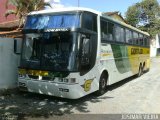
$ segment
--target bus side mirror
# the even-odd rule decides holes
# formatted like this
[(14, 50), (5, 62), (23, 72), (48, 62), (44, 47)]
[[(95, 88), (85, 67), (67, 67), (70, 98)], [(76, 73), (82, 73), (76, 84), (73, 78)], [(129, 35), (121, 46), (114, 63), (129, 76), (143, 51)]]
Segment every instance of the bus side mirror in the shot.
[(17, 38), (15, 39), (14, 40), (14, 53), (17, 54), (21, 54), (21, 49), (22, 43), (22, 39), (18, 38)]

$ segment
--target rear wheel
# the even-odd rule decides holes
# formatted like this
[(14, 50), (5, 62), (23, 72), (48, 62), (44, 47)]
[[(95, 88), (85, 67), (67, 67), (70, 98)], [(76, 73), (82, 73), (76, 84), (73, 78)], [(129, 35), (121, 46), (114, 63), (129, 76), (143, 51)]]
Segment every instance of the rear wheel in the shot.
[(145, 71), (145, 65), (144, 63), (141, 69), (142, 69), (141, 72), (142, 70), (141, 75), (143, 75)]
[(141, 64), (139, 67), (139, 71), (137, 75), (137, 77), (140, 77), (143, 73), (143, 68)]
[(106, 91), (107, 80), (107, 76), (104, 74), (102, 74), (99, 81), (99, 90), (95, 93), (98, 95), (103, 95)]

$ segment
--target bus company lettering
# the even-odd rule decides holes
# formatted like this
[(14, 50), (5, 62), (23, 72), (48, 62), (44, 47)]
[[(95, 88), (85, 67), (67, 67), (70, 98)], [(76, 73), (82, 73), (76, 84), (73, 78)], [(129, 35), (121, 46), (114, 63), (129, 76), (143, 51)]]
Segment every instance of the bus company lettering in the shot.
[(68, 29), (64, 28), (61, 28), (57, 29), (46, 29), (45, 32), (53, 32), (66, 31), (70, 31)]
[(131, 55), (139, 54), (143, 54), (143, 49), (135, 48), (131, 48)]

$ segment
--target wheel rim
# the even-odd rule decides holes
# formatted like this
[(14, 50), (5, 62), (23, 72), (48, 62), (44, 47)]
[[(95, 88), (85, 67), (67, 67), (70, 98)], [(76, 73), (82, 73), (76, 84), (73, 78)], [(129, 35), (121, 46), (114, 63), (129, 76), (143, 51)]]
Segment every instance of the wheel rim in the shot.
[(106, 81), (104, 77), (103, 79), (102, 77), (101, 84), (102, 89), (104, 89), (106, 85)]
[(141, 76), (142, 69), (140, 65), (139, 71), (138, 75), (139, 74), (138, 76)]

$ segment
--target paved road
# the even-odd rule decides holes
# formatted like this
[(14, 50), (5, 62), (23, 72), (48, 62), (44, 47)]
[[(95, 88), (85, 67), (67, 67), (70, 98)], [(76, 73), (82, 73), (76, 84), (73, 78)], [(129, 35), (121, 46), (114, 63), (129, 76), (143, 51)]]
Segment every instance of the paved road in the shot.
[[(138, 78), (134, 77), (130, 78), (112, 86), (108, 92), (102, 96), (98, 97), (94, 97), (94, 94), (85, 97), (72, 103), (71, 106), (70, 112), (76, 114), (136, 114), (134, 113), (141, 114), (152, 114), (159, 113), (160, 115), (160, 58), (152, 58), (151, 61), (151, 67), (150, 71), (144, 74), (140, 77)], [(109, 116), (93, 116), (95, 117), (90, 116), (93, 120), (97, 117), (98, 117), (105, 120)], [(69, 109), (64, 107), (63, 109), (60, 109), (65, 112)], [(84, 117), (85, 118), (88, 116), (81, 116), (76, 118), (80, 119)], [(117, 119), (121, 119), (121, 116), (117, 116)], [(73, 116), (69, 117), (69, 118), (73, 119), (74, 117)], [(110, 117), (114, 119), (113, 115)], [(66, 118), (68, 117), (63, 117)]]
[(102, 114), (100, 113), (105, 113), (109, 114), (109, 113), (113, 114), (120, 113), (118, 114), (125, 113), (159, 113), (160, 115), (160, 58), (155, 58), (157, 59), (151, 59), (151, 63), (152, 62), (150, 71), (142, 75), (141, 77), (137, 78), (133, 77), (124, 81), (114, 85), (107, 93), (102, 96), (101, 96), (96, 99), (92, 99), (85, 102), (83, 103), (87, 105), (85, 110), (84, 112), (83, 111), (79, 111), (76, 107), (73, 109), (74, 113), (85, 113), (86, 110), (87, 112), (88, 113), (96, 113)]
[(21, 118), (39, 119), (39, 118), (43, 119), (46, 118), (53, 119), (54, 115), (63, 116), (73, 114), (114, 114), (137, 113), (159, 113), (160, 115), (160, 58), (153, 58), (151, 61), (151, 67), (150, 71), (144, 74), (140, 78), (133, 77), (123, 81), (110, 87), (108, 92), (102, 96), (97, 97), (93, 94), (89, 95), (77, 100), (70, 100), (57, 98), (49, 96), (42, 95), (30, 93), (13, 93), (9, 94), (7, 93), (0, 96), (0, 114), (2, 115), (6, 114), (11, 115), (15, 115)]

